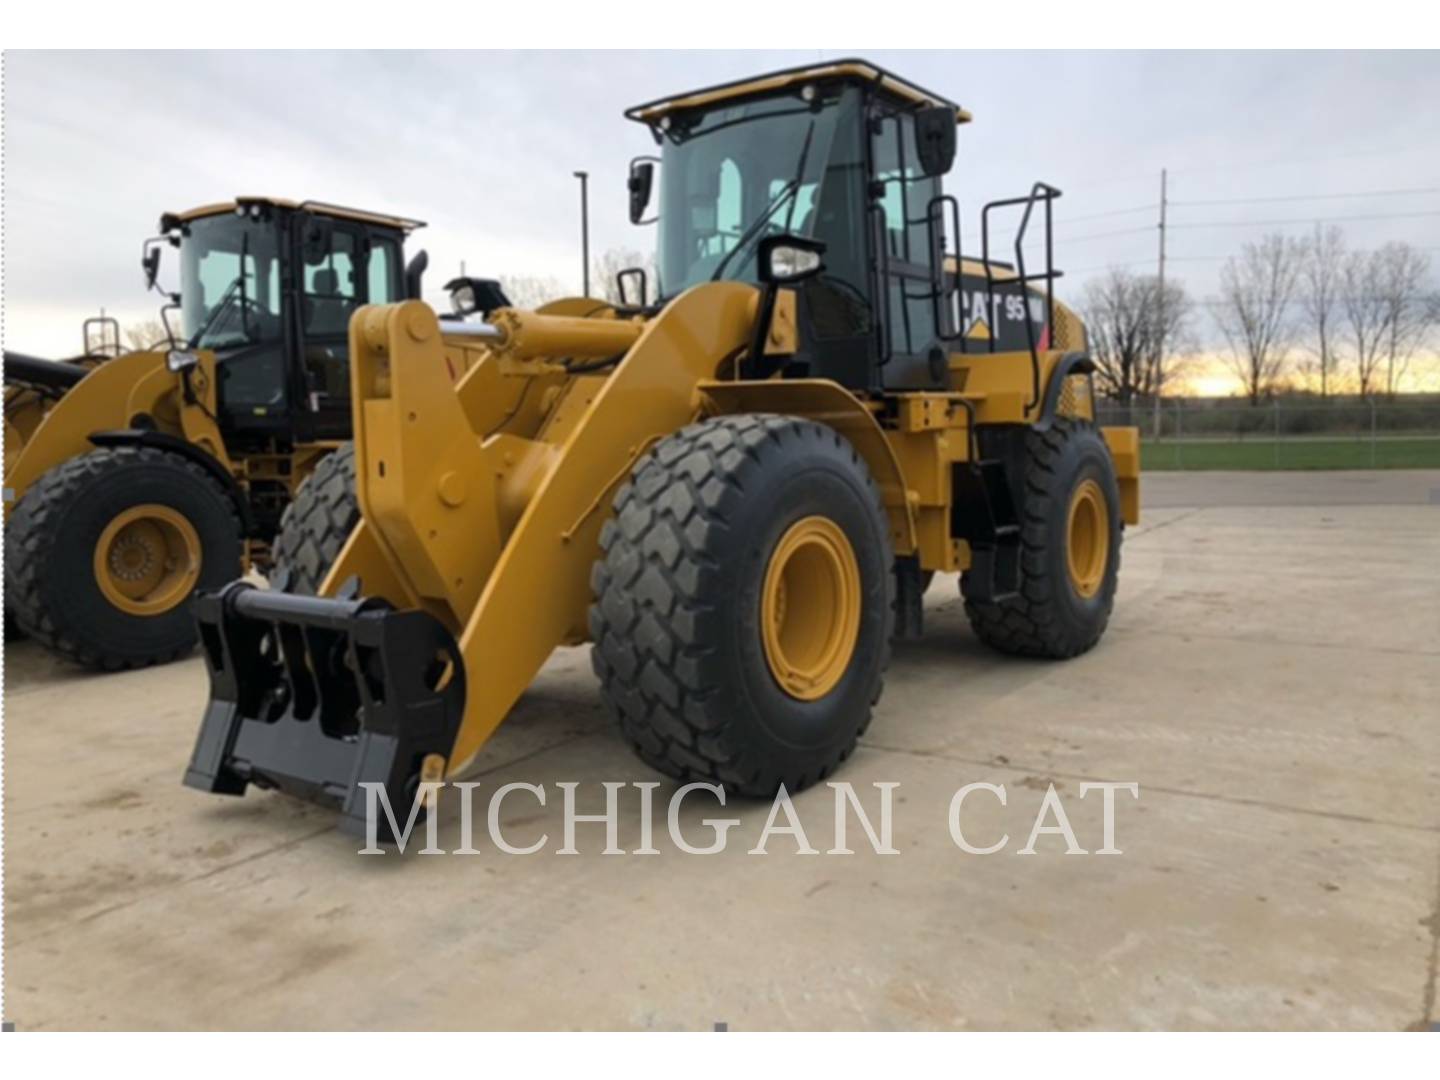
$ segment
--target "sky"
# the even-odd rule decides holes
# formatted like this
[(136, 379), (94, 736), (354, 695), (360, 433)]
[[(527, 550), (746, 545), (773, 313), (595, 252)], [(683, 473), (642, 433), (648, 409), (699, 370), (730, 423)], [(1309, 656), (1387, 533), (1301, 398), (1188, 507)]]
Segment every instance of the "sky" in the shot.
[[(397, 53), (7, 52), (4, 57), (4, 336), (6, 348), (55, 357), (79, 350), (81, 320), (103, 308), (127, 324), (156, 317), (159, 297), (145, 292), (138, 259), (161, 213), (244, 195), (312, 198), (424, 219), (408, 248), (431, 254), (426, 298), (443, 305), (440, 287), (454, 273), (552, 276), (579, 292), (579, 192), (574, 170), (590, 172), (592, 250), (653, 248), (653, 229), (629, 225), (624, 184), (629, 159), (655, 150), (647, 130), (620, 115), (629, 105), (692, 88), (818, 59), (861, 54), (957, 101), (973, 113), (946, 184), (964, 209), (966, 251), (973, 251), (982, 202), (1022, 193), (1037, 179), (1059, 186), (1055, 241), (1062, 299), (1078, 299), (1087, 281), (1115, 265), (1154, 272), (1161, 168), (1169, 173), (1169, 275), (1183, 281), (1206, 312), (1223, 258), (1268, 231), (1308, 232), (1317, 220), (1340, 223), (1355, 248), (1409, 240), (1440, 265), (1440, 67), (1425, 53), (813, 51)], [(1215, 335), (1203, 318), (1196, 332), (1204, 345)]]

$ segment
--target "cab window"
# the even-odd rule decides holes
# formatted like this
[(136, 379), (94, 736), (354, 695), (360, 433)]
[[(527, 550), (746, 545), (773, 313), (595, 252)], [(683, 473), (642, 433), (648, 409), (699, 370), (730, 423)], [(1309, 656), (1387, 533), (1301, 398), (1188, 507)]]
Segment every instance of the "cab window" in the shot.
[(357, 252), (357, 237), (353, 232), (340, 228), (330, 230), (328, 240), (307, 249), (303, 274), (304, 312), (304, 328), (307, 336), (316, 337), (344, 336), (348, 329), (349, 318), (358, 303), (356, 274)]

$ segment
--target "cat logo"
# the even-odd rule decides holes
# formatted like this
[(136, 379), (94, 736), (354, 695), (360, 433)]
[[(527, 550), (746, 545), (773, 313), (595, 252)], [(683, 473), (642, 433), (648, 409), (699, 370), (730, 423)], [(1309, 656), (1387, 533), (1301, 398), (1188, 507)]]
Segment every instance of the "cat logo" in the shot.
[(983, 318), (977, 318), (971, 324), (969, 328), (966, 332), (966, 337), (974, 340), (987, 341), (991, 339), (992, 335), (989, 327)]

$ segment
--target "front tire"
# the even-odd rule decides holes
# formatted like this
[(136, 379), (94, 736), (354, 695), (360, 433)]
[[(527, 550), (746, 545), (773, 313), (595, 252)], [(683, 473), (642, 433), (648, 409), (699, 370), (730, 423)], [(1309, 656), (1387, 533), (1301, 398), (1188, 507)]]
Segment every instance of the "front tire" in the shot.
[(962, 575), (961, 588), (967, 616), (975, 633), (988, 645), (1006, 654), (1057, 659), (1074, 657), (1091, 649), (1104, 633), (1113, 607), (1118, 575), (1122, 529), (1119, 489), (1112, 460), (1102, 437), (1090, 423), (1059, 418), (1048, 429), (1027, 431), (1020, 514), (1022, 546), (1018, 595), (994, 604), (972, 599), (968, 574)]
[(615, 515), (601, 533), (602, 557), (593, 569), (592, 658), (608, 706), (641, 760), (676, 780), (718, 782), (735, 794), (770, 797), (782, 785), (794, 792), (824, 779), (851, 754), (880, 693), (894, 624), (892, 558), (887, 517), (868, 469), (851, 444), (832, 429), (800, 418), (741, 414), (702, 421), (666, 438), (641, 459), (615, 498)]
[(153, 448), (128, 446), (97, 449), (64, 462), (40, 478), (19, 502), (6, 528), (7, 597), (19, 628), (53, 652), (93, 670), (119, 670), (172, 661), (191, 651), (198, 637), (188, 603), (196, 588), (215, 588), (235, 578), (241, 570), (241, 523), (231, 498), (202, 466), (181, 456)]
[(356, 493), (356, 471), (353, 444), (347, 443), (323, 459), (300, 487), (295, 498), (283, 512), (274, 547), (276, 571), (288, 571), (287, 591), (316, 596), (325, 578), (360, 519), (360, 510)]

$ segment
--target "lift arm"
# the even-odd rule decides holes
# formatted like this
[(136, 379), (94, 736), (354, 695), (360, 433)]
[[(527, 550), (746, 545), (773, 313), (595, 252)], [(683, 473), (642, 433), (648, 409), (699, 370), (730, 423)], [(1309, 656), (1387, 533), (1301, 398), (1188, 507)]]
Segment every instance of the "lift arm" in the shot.
[[(517, 314), (495, 320), (503, 334), (455, 386), (447, 372), (445, 331), (431, 309), (417, 301), (361, 309), (351, 322), (351, 352), (360, 522), (321, 589), (322, 597), (297, 610), (291, 597), (243, 589), (209, 599), (199, 611), (213, 691), (187, 784), (237, 794), (253, 781), (347, 808), (342, 826), (360, 831), (353, 795), (362, 781), (384, 783), (398, 808), (411, 781), (439, 754), (447, 776), (465, 771), (557, 645), (585, 640), (591, 570), (614, 493), (644, 450), (696, 417), (704, 401), (696, 389), (750, 343), (760, 293), (749, 285), (713, 282), (684, 293), (648, 322)], [(435, 644), (428, 655), (378, 651), (387, 612), (412, 614), (412, 632)], [(481, 394), (495, 391), (497, 374), (524, 380), (509, 420), (494, 424)], [(563, 360), (605, 353), (626, 344), (606, 373), (579, 361), (568, 374)], [(327, 730), (317, 717), (338, 714), (357, 707), (359, 727)], [(429, 732), (420, 739), (382, 742), (365, 738), (370, 729)], [(350, 777), (336, 780), (336, 740), (350, 740)], [(249, 738), (255, 725), (281, 725), (275, 738)], [(322, 783), (297, 759), (328, 763)], [(458, 708), (458, 727), (433, 720)], [(381, 707), (398, 701), (411, 719)]]

